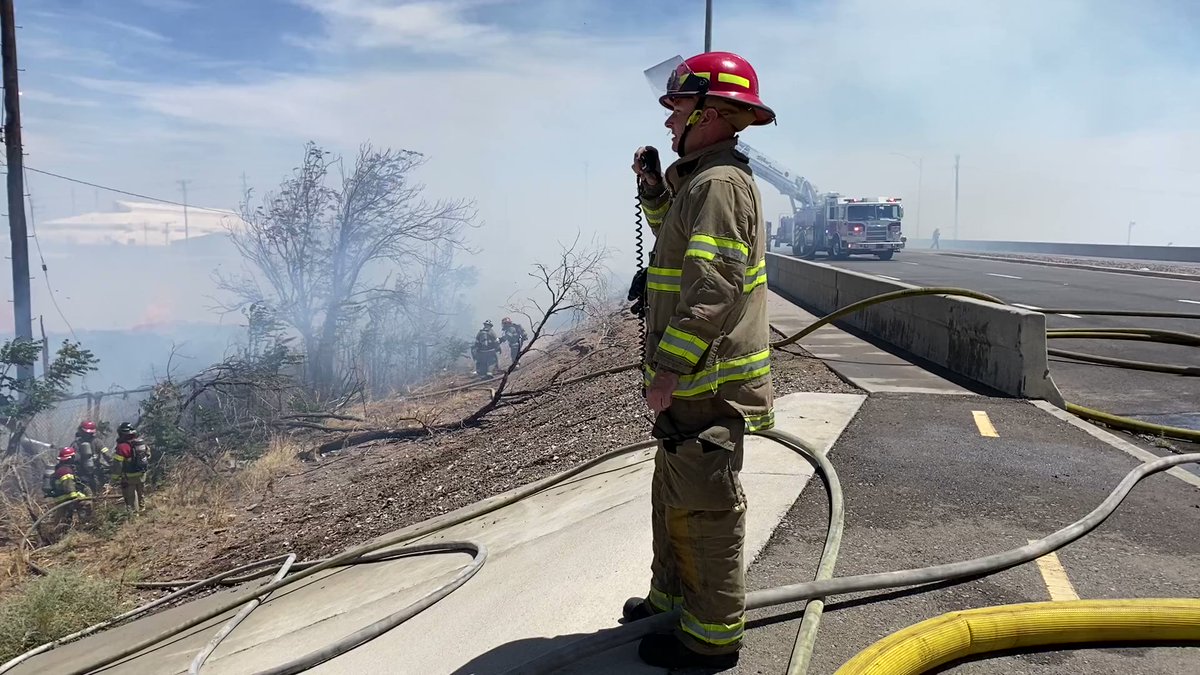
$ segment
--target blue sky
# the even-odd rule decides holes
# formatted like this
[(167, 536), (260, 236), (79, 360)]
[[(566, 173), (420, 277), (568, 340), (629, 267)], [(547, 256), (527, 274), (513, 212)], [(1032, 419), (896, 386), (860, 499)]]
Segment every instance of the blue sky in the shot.
[[(243, 171), (255, 189), (268, 188), (294, 167), (306, 139), (352, 154), (361, 141), (419, 150), (431, 156), (420, 177), (431, 195), (475, 198), (485, 224), (473, 237), (481, 252), (483, 304), (500, 304), (525, 283), (524, 271), (578, 231), (598, 235), (619, 251), (614, 268), (630, 268), (630, 153), (644, 143), (668, 147), (663, 118), (640, 71), (668, 57), (702, 49), (703, 4), (700, 0), (632, 3), (594, 0), (37, 0), (17, 0), (25, 138), (30, 166), (145, 193), (177, 198), (179, 178), (189, 178), (191, 200), (219, 208), (237, 204)], [(741, 52), (757, 66), (766, 98), (781, 115), (777, 126), (746, 131), (745, 140), (828, 191), (901, 195), (909, 206), (907, 231), (915, 235), (918, 200), (922, 235), (953, 218), (953, 154), (962, 153), (960, 222), (963, 237), (1123, 242), (1129, 220), (1142, 243), (1200, 245), (1200, 230), (1176, 216), (1200, 195), (1200, 10), (1187, 1), (1035, 0), (982, 3), (947, 0), (716, 1), (715, 48)], [(37, 175), (30, 181), (43, 220), (92, 209), (95, 203), (63, 182)], [(769, 186), (761, 185), (771, 220), (787, 203)]]

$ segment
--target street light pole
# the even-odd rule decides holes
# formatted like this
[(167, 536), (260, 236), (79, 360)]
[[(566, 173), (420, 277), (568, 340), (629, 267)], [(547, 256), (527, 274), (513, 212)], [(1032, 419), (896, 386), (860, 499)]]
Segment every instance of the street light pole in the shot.
[(706, 0), (705, 36), (705, 42), (704, 49), (705, 53), (711, 52), (712, 34), (712, 14), (713, 4), (712, 0)]
[(1131, 244), (1132, 229), (1133, 229), (1136, 223), (1134, 221), (1130, 221), (1127, 231), (1127, 245)]
[(905, 158), (918, 168), (918, 182), (917, 205), (916, 223), (914, 239), (920, 239), (921, 205), (921, 200), (923, 184), (923, 155), (916, 159), (902, 153), (894, 152), (889, 154)]

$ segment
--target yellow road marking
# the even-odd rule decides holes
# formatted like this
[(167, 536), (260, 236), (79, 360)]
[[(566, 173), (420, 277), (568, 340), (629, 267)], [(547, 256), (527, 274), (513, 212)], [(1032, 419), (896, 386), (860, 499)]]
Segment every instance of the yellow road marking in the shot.
[(975, 423), (981, 436), (990, 437), (997, 437), (999, 436), (989, 417), (985, 411), (972, 411)]
[(1078, 600), (1079, 598), (1062, 565), (1054, 552), (1050, 552), (1036, 560), (1040, 572), (1052, 601), (1065, 601)]

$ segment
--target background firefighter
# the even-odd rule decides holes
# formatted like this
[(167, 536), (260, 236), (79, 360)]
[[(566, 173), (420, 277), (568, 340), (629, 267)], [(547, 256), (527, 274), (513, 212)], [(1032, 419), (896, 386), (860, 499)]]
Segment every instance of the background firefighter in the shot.
[(129, 422), (119, 424), (117, 443), (113, 454), (112, 481), (120, 485), (127, 510), (138, 513), (145, 508), (145, 487), (144, 476), (149, 464), (150, 452), (148, 447)]
[[(111, 455), (109, 448), (96, 440), (97, 426), (93, 421), (85, 420), (78, 427), (70, 447), (74, 448), (77, 454), (79, 469), (79, 477), (86, 486), (90, 494), (96, 496), (107, 482), (107, 475), (110, 471)], [(98, 450), (97, 445), (101, 446)]]
[(502, 334), (501, 339), (509, 345), (511, 361), (515, 363), (522, 347), (524, 342), (528, 339), (526, 332), (522, 326), (514, 322), (508, 317), (502, 318)]
[(78, 455), (73, 447), (68, 446), (60, 450), (57, 457), (57, 465), (47, 472), (43, 480), (43, 494), (51, 499), (55, 507), (66, 502), (73, 502), (56, 510), (54, 516), (54, 525), (56, 530), (69, 527), (77, 515), (86, 515), (87, 496), (77, 488), (77, 473)]
[(498, 369), (498, 357), (501, 345), (493, 329), (493, 323), (489, 320), (485, 320), (482, 327), (478, 332), (472, 348), (472, 354), (476, 367), (476, 372), (479, 377), (487, 377), (494, 369)]
[(726, 668), (736, 664), (745, 626), (744, 536), (746, 500), (739, 480), (745, 432), (773, 427), (765, 268), (765, 229), (760, 196), (745, 156), (736, 150), (737, 133), (749, 126), (771, 124), (776, 116), (759, 98), (757, 74), (746, 60), (729, 52), (710, 52), (690, 58), (665, 71), (666, 89), (659, 102), (672, 111), (666, 122), (679, 158), (663, 175), (644, 147), (634, 157), (642, 210), (656, 237), (646, 277), (647, 348), (644, 370), (647, 403), (656, 416), (653, 434), (659, 441), (652, 487), (652, 528), (654, 544), (651, 585), (647, 598), (632, 598), (623, 609), (627, 621), (678, 608), (682, 613), (673, 633), (649, 635), (639, 644), (639, 656), (650, 665), (667, 668), (707, 667)]

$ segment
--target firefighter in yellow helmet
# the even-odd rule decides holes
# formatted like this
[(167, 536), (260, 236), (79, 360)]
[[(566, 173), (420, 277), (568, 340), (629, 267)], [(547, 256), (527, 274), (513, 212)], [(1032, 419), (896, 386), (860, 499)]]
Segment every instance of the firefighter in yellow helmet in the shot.
[(638, 149), (634, 163), (642, 209), (656, 239), (645, 281), (647, 335), (644, 374), (645, 398), (656, 419), (653, 432), (659, 443), (652, 486), (653, 558), (648, 596), (630, 599), (624, 609), (625, 620), (635, 620), (679, 608), (681, 618), (671, 634), (648, 635), (639, 646), (640, 658), (651, 665), (667, 668), (710, 667), (727, 668), (737, 663), (745, 624), (744, 535), (746, 502), (739, 478), (745, 433), (773, 427), (765, 266), (765, 228), (761, 200), (745, 155), (736, 150), (737, 134), (748, 126), (773, 123), (775, 115), (759, 98), (757, 74), (746, 60), (729, 52), (708, 52), (679, 62), (667, 72), (661, 104), (671, 111), (666, 123), (679, 158), (663, 173), (645, 148)]

